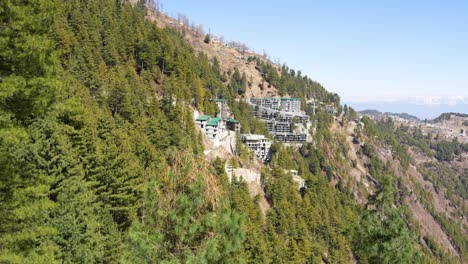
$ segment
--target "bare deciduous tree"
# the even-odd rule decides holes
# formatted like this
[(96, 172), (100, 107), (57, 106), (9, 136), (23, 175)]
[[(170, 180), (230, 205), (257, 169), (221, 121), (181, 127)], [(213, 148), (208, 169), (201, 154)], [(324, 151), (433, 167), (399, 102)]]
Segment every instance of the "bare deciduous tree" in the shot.
[(178, 23), (180, 24), (182, 23), (183, 25), (188, 27), (190, 25), (188, 17), (186, 15), (179, 13), (178, 12), (177, 19)]
[(199, 36), (197, 37), (203, 36), (205, 35), (204, 30), (203, 24), (202, 26), (201, 24), (197, 26), (195, 31), (197, 36)]
[(148, 2), (148, 7), (155, 12), (156, 16), (159, 17), (161, 13), (163, 8), (161, 3), (160, 0), (152, 0)]
[(228, 43), (230, 44), (229, 45), (233, 47), (237, 50), (242, 53), (243, 57), (245, 54), (249, 49), (247, 45), (243, 43), (239, 42), (232, 41)]

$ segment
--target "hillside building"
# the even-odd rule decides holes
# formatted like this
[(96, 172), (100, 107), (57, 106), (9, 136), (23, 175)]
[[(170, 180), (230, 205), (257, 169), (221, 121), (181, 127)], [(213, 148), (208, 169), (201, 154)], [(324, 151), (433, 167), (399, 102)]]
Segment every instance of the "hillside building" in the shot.
[(207, 115), (203, 115), (196, 118), (195, 123), (199, 128), (204, 129), (206, 128), (207, 123), (210, 118), (211, 120), (211, 117)]
[(273, 135), (275, 139), (281, 142), (296, 143), (302, 143), (307, 141), (307, 134), (303, 134), (287, 133), (276, 133)]
[(282, 142), (295, 143), (301, 143), (306, 141), (307, 137), (307, 131), (303, 132), (304, 131), (299, 132), (294, 128), (298, 125), (304, 127), (306, 126), (310, 119), (301, 109), (301, 98), (250, 98), (250, 104), (253, 106), (254, 114), (257, 118), (264, 120), (267, 122), (268, 129), (275, 139)]
[(255, 134), (242, 134), (241, 141), (246, 145), (249, 150), (254, 152), (257, 158), (264, 161), (268, 161), (270, 158), (270, 149), (272, 144), (271, 140), (267, 138), (263, 135)]
[(297, 184), (299, 190), (303, 188), (306, 188), (305, 180), (300, 176), (298, 171), (296, 170), (285, 170), (283, 171), (287, 174), (290, 174), (292, 176), (292, 180)]
[(213, 139), (219, 138), (226, 130), (230, 131), (239, 132), (240, 130), (240, 124), (238, 120), (230, 118), (223, 119), (219, 117), (212, 117), (207, 115), (203, 115), (195, 119), (195, 124), (205, 133), (208, 138)]
[(301, 111), (301, 99), (299, 98), (250, 98), (250, 103), (253, 105), (259, 106), (259, 107), (273, 110), (289, 112), (293, 113), (297, 113)]
[(268, 130), (271, 133), (290, 133), (291, 131), (291, 123), (287, 122), (273, 121), (269, 121), (267, 122)]
[(208, 120), (208, 121), (205, 128), (205, 133), (207, 136), (207, 137), (212, 139), (216, 138), (222, 134), (223, 131), (224, 133), (225, 128), (225, 124), (226, 123), (222, 122), (222, 119), (218, 117), (216, 117)]
[(238, 132), (240, 132), (240, 122), (238, 120), (230, 118), (226, 118), (228, 119), (225, 119), (226, 125), (227, 130)]

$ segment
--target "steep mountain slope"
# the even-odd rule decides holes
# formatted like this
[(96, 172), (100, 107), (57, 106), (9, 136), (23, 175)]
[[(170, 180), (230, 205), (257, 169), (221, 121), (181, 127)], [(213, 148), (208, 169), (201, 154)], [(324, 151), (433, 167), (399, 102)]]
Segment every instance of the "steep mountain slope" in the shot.
[[(412, 165), (401, 166), (399, 158), (392, 155), (391, 147), (380, 146), (379, 141), (370, 143), (377, 149), (378, 159), (385, 163), (391, 163), (393, 168), (390, 172), (395, 176), (403, 180), (401, 191), (423, 188), (420, 193), (412, 193), (402, 201), (409, 210), (408, 217), (412, 217), (419, 227), (415, 228), (421, 239), (421, 243), (427, 246), (426, 236), (436, 240), (448, 255), (459, 257), (458, 246), (453, 240), (446, 229), (434, 215), (436, 213), (442, 214), (449, 219), (462, 225), (462, 230), (466, 235), (466, 221), (463, 217), (453, 218), (452, 213), (458, 210), (444, 194), (436, 190), (433, 184), (422, 176), (420, 171), (424, 165), (417, 162), (421, 157), (421, 152), (417, 158), (416, 153), (411, 151), (411, 146), (407, 146)], [(260, 74), (256, 77), (262, 78), (262, 72), (257, 69), (243, 67), (247, 65), (252, 66), (244, 60), (241, 52), (231, 47), (227, 47), (221, 44), (208, 44), (203, 42), (204, 35), (193, 31), (188, 27), (180, 24), (174, 19), (161, 14), (158, 19), (152, 18), (162, 25), (170, 27), (175, 25), (178, 29), (183, 31), (186, 37), (196, 51), (208, 54), (211, 59), (218, 58), (222, 69), (226, 72), (235, 67), (248, 74)], [(357, 202), (364, 202), (368, 196), (378, 184), (376, 177), (369, 172), (366, 158), (359, 157), (360, 144), (352, 144), (355, 124), (353, 121), (348, 127), (338, 129), (340, 123), (347, 122), (341, 119), (334, 122), (331, 128), (334, 133), (346, 136), (350, 151), (347, 154), (350, 159), (357, 161), (355, 165), (349, 172), (354, 179), (368, 187), (364, 190), (355, 190)], [(259, 87), (254, 85), (245, 96), (267, 96), (276, 95), (277, 92), (264, 93)], [(411, 116), (385, 113), (385, 117), (391, 116), (414, 122), (420, 122), (417, 118)], [(336, 179), (330, 179), (332, 185), (336, 184)], [(248, 53), (248, 56), (262, 56), (252, 53)], [(426, 208), (430, 204), (434, 209)], [(338, 181), (343, 177), (338, 176)], [(424, 203), (419, 199), (425, 199)]]
[[(377, 127), (367, 119), (365, 124), (368, 136), (367, 140), (373, 141), (372, 137), (379, 139), (373, 143), (375, 149), (380, 160), (392, 167), (392, 174), (401, 178), (401, 191), (405, 195), (401, 198), (409, 209), (407, 213), (411, 216), (414, 228), (419, 231), (421, 243), (427, 246), (437, 255), (437, 251), (444, 251), (453, 256), (459, 256), (462, 260), (466, 258), (466, 241), (467, 234), (466, 209), (467, 205), (465, 184), (468, 178), (466, 169), (468, 161), (466, 157), (466, 145), (453, 140), (450, 144), (442, 138), (436, 139), (430, 135), (423, 136), (420, 126), (407, 127), (397, 121), (395, 126), (391, 118), (385, 118), (377, 121)], [(441, 155), (442, 146), (453, 146), (454, 153)], [(443, 249), (437, 249), (436, 243)], [(446, 161), (444, 157), (452, 157)], [(402, 153), (401, 146), (406, 150)], [(373, 164), (369, 164), (371, 169)]]
[(227, 43), (221, 38), (210, 35), (211, 39), (208, 43), (204, 40), (206, 36), (203, 31), (203, 27), (190, 24), (186, 16), (181, 15), (177, 20), (153, 8), (148, 11), (147, 16), (148, 19), (155, 22), (160, 28), (173, 28), (182, 33), (185, 38), (191, 45), (195, 52), (205, 54), (212, 64), (219, 65), (223, 82), (228, 86), (232, 85), (232, 81), (229, 77), (237, 70), (242, 74), (245, 82), (242, 93), (238, 93), (242, 98), (259, 97), (293, 96), (298, 97), (302, 97), (306, 100), (313, 98), (319, 99), (323, 103), (339, 106), (339, 96), (328, 92), (321, 84), (311, 79), (307, 76), (298, 71), (291, 69), (285, 65), (277, 65), (271, 62), (267, 56), (250, 51), (248, 47), (244, 44), (236, 42), (231, 42)]
[[(408, 214), (419, 227), (414, 228), (420, 235), (421, 243), (427, 246), (427, 236), (437, 241), (440, 245), (449, 255), (459, 257), (459, 246), (455, 243), (447, 230), (447, 226), (443, 226), (440, 221), (434, 214), (442, 214), (449, 220), (460, 224), (463, 232), (466, 236), (466, 217), (454, 216), (454, 212), (459, 211), (459, 207), (455, 207), (445, 194), (446, 190), (438, 190), (431, 181), (422, 175), (426, 163), (418, 162), (422, 159), (426, 160), (431, 158), (416, 150), (410, 146), (406, 146), (412, 164), (403, 168), (399, 161), (399, 158), (392, 155), (391, 147), (380, 146), (380, 142), (373, 142), (377, 151), (378, 158), (384, 163), (390, 163), (393, 168), (391, 172), (394, 176), (402, 179), (402, 189), (411, 190), (423, 188), (418, 192), (412, 192), (402, 201), (408, 209)], [(227, 71), (236, 67), (250, 75), (256, 75), (254, 86), (246, 92), (246, 97), (253, 96), (269, 96), (277, 94), (277, 89), (273, 87), (274, 91), (263, 91), (259, 88), (260, 80), (266, 81), (260, 72), (247, 62), (241, 52), (233, 48), (220, 44), (203, 43), (204, 35), (194, 32), (174, 19), (161, 14), (157, 17), (151, 17), (163, 26), (175, 26), (185, 32), (186, 37), (196, 51), (208, 54), (211, 60), (218, 57), (222, 70)], [(333, 132), (346, 136), (349, 149), (348, 157), (352, 160), (357, 160), (355, 165), (348, 174), (355, 180), (365, 185), (367, 190), (355, 191), (357, 202), (364, 202), (369, 193), (373, 193), (373, 188), (379, 181), (368, 171), (365, 158), (359, 157), (360, 144), (353, 144), (353, 136), (356, 123), (352, 122), (346, 127), (338, 129), (338, 120), (332, 127)], [(387, 113), (378, 116), (372, 115), (377, 119), (384, 117), (396, 117), (416, 123), (420, 120), (412, 116)], [(459, 165), (449, 164), (450, 167), (460, 167), (467, 166), (466, 157)], [(245, 53), (249, 56), (261, 57), (259, 54)], [(466, 172), (461, 169), (461, 177), (466, 177)], [(460, 128), (452, 128), (458, 131)], [(337, 181), (331, 180), (332, 184)], [(463, 121), (456, 123), (460, 125)], [(439, 162), (433, 158), (432, 161)], [(433, 209), (427, 208), (430, 205)], [(340, 123), (345, 122), (341, 119)]]
[[(0, 1), (0, 16), (4, 29), (0, 33), (0, 262), (15, 263), (346, 263), (354, 262), (375, 263), (466, 262), (466, 228), (457, 226), (465, 214), (457, 212), (464, 203), (462, 184), (453, 174), (452, 165), (461, 154), (456, 143), (439, 142), (430, 146), (432, 154), (424, 153), (426, 141), (410, 141), (418, 138), (416, 134), (398, 130), (387, 123), (374, 122), (367, 118), (360, 119), (352, 109), (341, 107), (339, 96), (328, 92), (318, 83), (285, 65), (275, 66), (254, 53), (250, 58), (237, 60), (238, 51), (202, 42), (203, 34), (193, 35), (195, 31), (148, 9), (145, 1), (75, 0)], [(217, 110), (213, 98), (224, 97), (241, 125), (241, 133), (267, 133), (266, 125), (254, 117), (252, 107), (243, 100), (251, 96), (270, 96), (275, 95), (300, 97), (313, 125), (310, 132), (313, 140), (298, 146), (273, 142), (270, 162), (266, 164), (257, 160), (235, 135), (236, 146), (217, 158), (208, 141), (194, 126), (194, 112), (215, 115)], [(421, 164), (413, 162), (406, 149), (407, 145), (418, 146), (419, 160), (448, 159), (446, 163), (437, 163), (419, 171)], [(234, 171), (253, 178), (257, 186), (231, 176)], [(306, 186), (298, 189), (297, 176)], [(438, 177), (438, 170), (444, 171), (445, 178)], [(312, 108), (319, 101), (324, 107)]]
[[(237, 67), (241, 72), (246, 74), (247, 79), (249, 83), (249, 88), (246, 92), (245, 96), (248, 98), (253, 97), (258, 97), (277, 96), (277, 89), (273, 86), (267, 87), (269, 86), (264, 85), (264, 79), (261, 72), (256, 68), (256, 63), (246, 60), (251, 56), (255, 56), (265, 61), (267, 60), (262, 56), (253, 52), (249, 52), (246, 46), (240, 47), (235, 47), (227, 43), (223, 43), (220, 39), (217, 39), (212, 36), (212, 41), (206, 44), (204, 40), (205, 36), (204, 32), (199, 30), (198, 27), (188, 24), (187, 18), (178, 20), (170, 17), (163, 13), (158, 12), (153, 9), (153, 11), (148, 13), (148, 17), (150, 20), (155, 21), (158, 26), (163, 28), (168, 27), (175, 28), (183, 33), (186, 39), (194, 49), (196, 53), (202, 52), (207, 55), (210, 61), (212, 62), (216, 59), (218, 60), (220, 67), (223, 72), (227, 72)], [(266, 89), (259, 89), (263, 85)], [(213, 43), (213, 37), (215, 40)]]

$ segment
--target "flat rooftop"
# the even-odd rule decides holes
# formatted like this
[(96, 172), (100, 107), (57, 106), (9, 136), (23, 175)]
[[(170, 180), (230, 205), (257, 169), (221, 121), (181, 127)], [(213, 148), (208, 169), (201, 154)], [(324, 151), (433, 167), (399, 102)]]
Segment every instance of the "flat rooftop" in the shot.
[(195, 120), (200, 121), (206, 121), (210, 119), (212, 117), (208, 115), (203, 115), (199, 117)]
[(218, 117), (214, 118), (212, 118), (208, 121), (207, 125), (210, 126), (217, 126), (218, 124), (222, 119)]
[(239, 121), (235, 119), (229, 118), (227, 118), (226, 121), (228, 122), (235, 123), (239, 123)]
[(242, 138), (243, 137), (247, 140), (260, 140), (265, 139), (267, 138), (263, 135), (259, 134), (242, 134)]

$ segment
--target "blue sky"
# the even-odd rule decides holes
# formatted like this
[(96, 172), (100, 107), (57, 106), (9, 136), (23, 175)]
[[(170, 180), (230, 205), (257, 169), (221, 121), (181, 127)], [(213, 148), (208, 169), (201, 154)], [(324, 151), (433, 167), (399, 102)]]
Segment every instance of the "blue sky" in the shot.
[(391, 1), (304, 1), (292, 0), (286, 1), (240, 0), (236, 1), (192, 0), (161, 0), (165, 12), (174, 17), (179, 13), (187, 15), (191, 21), (202, 25), (216, 35), (223, 35), (226, 40), (233, 40), (242, 42), (261, 53), (265, 50), (273, 60), (278, 60), (295, 69), (301, 71), (322, 84), (329, 90), (337, 93), (346, 101), (365, 100), (376, 100), (409, 96), (446, 95), (461, 95), (468, 96), (468, 1), (397, 0)]

